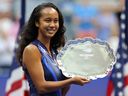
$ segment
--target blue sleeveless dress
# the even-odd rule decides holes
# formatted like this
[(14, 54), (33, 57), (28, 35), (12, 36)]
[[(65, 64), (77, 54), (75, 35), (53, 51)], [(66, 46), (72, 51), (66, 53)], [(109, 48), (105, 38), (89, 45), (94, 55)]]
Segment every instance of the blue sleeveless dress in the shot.
[[(66, 79), (66, 78), (62, 73), (60, 69), (58, 67), (56, 61), (56, 55), (54, 51), (52, 49), (52, 57), (49, 55), (46, 48), (39, 40), (36, 40), (31, 43), (34, 44), (39, 50), (42, 56), (41, 60), (43, 68), (44, 68), (44, 76), (47, 82), (48, 81), (60, 81)], [(44, 94), (38, 94), (34, 84), (33, 83), (31, 78), (26, 68), (23, 68), (25, 72), (27, 79), (29, 83), (30, 89), (30, 96), (62, 96), (61, 93), (61, 89), (56, 90), (56, 91)]]

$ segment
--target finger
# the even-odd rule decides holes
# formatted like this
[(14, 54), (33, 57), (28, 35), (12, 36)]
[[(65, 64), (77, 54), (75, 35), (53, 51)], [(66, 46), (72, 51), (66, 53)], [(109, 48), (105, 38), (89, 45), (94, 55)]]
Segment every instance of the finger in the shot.
[(82, 78), (81, 79), (85, 81), (90, 81), (90, 79)]

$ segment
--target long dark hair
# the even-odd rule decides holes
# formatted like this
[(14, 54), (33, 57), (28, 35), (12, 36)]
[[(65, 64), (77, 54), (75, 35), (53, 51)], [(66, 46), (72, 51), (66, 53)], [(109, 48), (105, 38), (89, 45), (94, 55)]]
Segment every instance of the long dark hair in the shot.
[(37, 39), (38, 33), (38, 27), (35, 26), (35, 22), (38, 22), (41, 16), (41, 10), (47, 7), (51, 7), (55, 9), (58, 13), (59, 17), (59, 28), (55, 35), (51, 38), (51, 45), (50, 43), (51, 48), (53, 48), (56, 52), (58, 48), (64, 46), (65, 42), (64, 34), (66, 30), (64, 26), (64, 22), (62, 14), (56, 6), (52, 3), (43, 3), (41, 4), (34, 8), (34, 9), (28, 21), (22, 29), (19, 35), (19, 39), (20, 37), (18, 48), (16, 50), (16, 56), (18, 60), (18, 61), (22, 66), (22, 55), (25, 47), (29, 44), (34, 40)]

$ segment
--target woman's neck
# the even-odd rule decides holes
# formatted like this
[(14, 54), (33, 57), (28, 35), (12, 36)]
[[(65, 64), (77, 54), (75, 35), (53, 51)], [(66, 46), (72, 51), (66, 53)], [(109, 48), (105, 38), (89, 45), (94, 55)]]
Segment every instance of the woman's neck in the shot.
[(50, 53), (51, 55), (51, 50), (50, 46), (51, 48), (50, 43), (50, 39), (37, 38), (37, 40), (39, 40), (46, 48), (49, 54)]

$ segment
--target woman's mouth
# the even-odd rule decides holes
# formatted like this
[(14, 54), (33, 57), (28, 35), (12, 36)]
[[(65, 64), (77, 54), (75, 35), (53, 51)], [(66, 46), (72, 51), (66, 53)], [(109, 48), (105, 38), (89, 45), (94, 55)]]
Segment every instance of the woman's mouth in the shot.
[(51, 28), (53, 29), (47, 29), (48, 32), (52, 33), (56, 32), (56, 28)]

